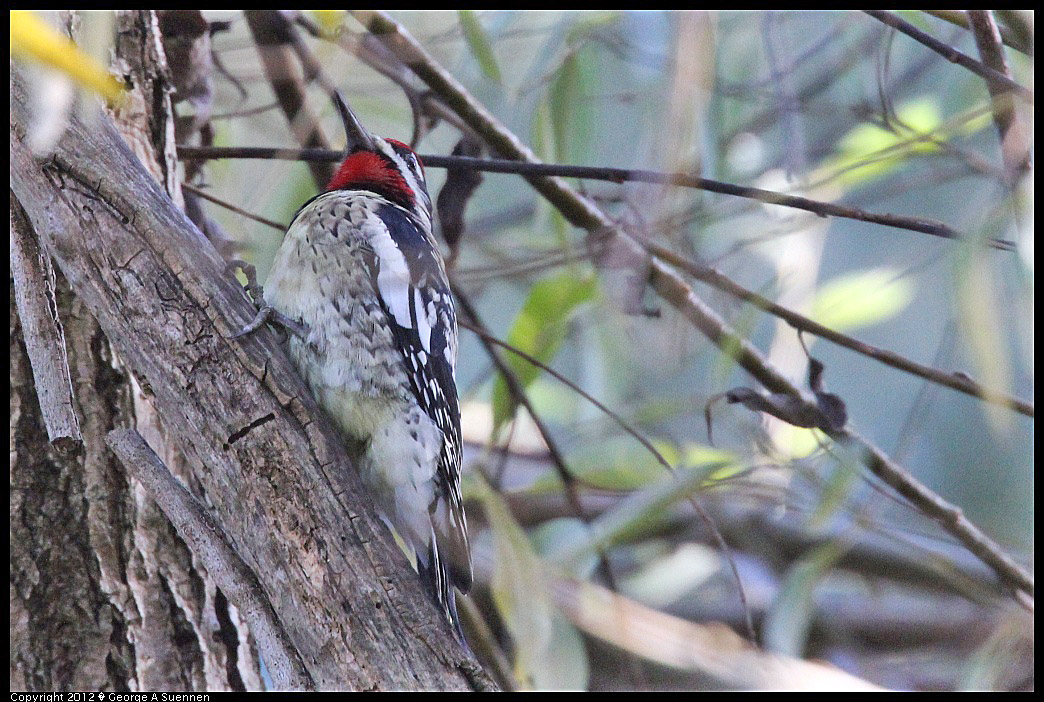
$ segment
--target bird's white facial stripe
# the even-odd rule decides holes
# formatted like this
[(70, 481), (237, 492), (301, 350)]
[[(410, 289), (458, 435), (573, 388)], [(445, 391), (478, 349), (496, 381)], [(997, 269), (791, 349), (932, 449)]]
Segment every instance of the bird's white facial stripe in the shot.
[(420, 205), (430, 227), (431, 221), (431, 203), (426, 188), (425, 182), (415, 158), (411, 164), (398, 153), (392, 145), (382, 138), (375, 140), (381, 152), (391, 159), (402, 174), (407, 186), (413, 191), (417, 201)]

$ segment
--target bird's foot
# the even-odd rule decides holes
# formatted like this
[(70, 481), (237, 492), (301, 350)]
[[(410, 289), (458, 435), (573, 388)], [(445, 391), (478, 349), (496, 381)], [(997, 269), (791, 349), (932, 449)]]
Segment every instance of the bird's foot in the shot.
[(262, 286), (257, 283), (256, 268), (247, 262), (237, 259), (232, 259), (226, 264), (226, 272), (233, 273), (237, 270), (241, 270), (247, 279), (246, 290), (257, 309), (257, 313), (251, 322), (230, 337), (235, 339), (255, 332), (267, 323), (272, 323), (277, 325), (287, 332), (296, 336), (303, 340), (307, 340), (308, 332), (308, 326), (296, 320), (290, 319), (269, 305), (264, 299)]

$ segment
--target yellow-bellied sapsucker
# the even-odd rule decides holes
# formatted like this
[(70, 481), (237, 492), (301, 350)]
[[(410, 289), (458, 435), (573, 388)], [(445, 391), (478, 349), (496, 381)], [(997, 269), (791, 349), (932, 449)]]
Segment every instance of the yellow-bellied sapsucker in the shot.
[(460, 490), (461, 454), (460, 416), (455, 378), (457, 323), (443, 260), (432, 234), (431, 201), (426, 189), (423, 167), (414, 152), (403, 143), (370, 135), (338, 97), (348, 137), (347, 155), (324, 192), (302, 205), (285, 235), (264, 287), (264, 302), (287, 319), (301, 324), (299, 334), (289, 336), (289, 353), (319, 402), (357, 449), (356, 462), (383, 518), (415, 554), (417, 567), (427, 587), (460, 635), (453, 587), (467, 593), (472, 581), (470, 552)]

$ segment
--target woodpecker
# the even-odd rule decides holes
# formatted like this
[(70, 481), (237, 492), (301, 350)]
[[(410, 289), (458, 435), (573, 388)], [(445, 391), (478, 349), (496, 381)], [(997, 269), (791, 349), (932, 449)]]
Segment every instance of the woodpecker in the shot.
[(458, 330), (444, 263), (432, 231), (432, 208), (420, 159), (405, 143), (369, 134), (339, 96), (335, 97), (348, 137), (346, 156), (325, 190), (300, 207), (284, 237), (264, 286), (264, 304), (299, 326), (299, 333), (288, 338), (290, 356), (325, 411), (348, 439), (356, 464), (384, 520), (415, 555), (416, 566), (428, 590), (463, 642), (456, 610), (454, 587), (467, 594), (472, 581), (471, 558), (460, 488), (461, 460), (460, 414), (455, 378)]

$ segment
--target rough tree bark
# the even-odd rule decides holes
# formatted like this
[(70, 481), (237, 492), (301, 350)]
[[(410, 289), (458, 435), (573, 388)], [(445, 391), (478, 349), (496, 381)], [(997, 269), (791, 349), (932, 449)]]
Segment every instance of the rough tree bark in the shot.
[[(69, 288), (61, 287), (59, 314), (65, 324), (69, 359), (84, 441), (82, 452), (67, 457), (48, 446), (13, 307), (12, 318), (12, 689), (183, 689), (257, 687), (259, 680), (242, 662), (251, 649), (245, 631), (219, 591), (211, 591), (192, 555), (167, 521), (105, 448), (105, 433), (116, 426), (134, 426), (134, 378), (165, 425), (166, 440), (148, 436), (156, 451), (200, 500), (257, 578), (319, 689), (471, 689), (493, 687), (428, 600), (417, 577), (375, 516), (338, 442), (269, 330), (242, 341), (228, 338), (252, 316), (252, 309), (211, 244), (191, 225), (104, 118), (88, 127), (75, 118), (52, 156), (40, 163), (26, 148), (27, 89), (15, 70), (11, 82), (11, 181), (13, 205), (24, 209), (27, 231), (56, 262)], [(142, 13), (135, 22), (147, 41), (152, 13)]]
[[(30, 374), (20, 320), (11, 308), (11, 537), (12, 689), (177, 690), (258, 688), (261, 684), (256, 648), (236, 612), (198, 564), (152, 500), (105, 449), (105, 433), (119, 426), (136, 426), (183, 479), (191, 475), (166, 435), (156, 412), (114, 352), (93, 317), (59, 273), (48, 299), (64, 329), (63, 349), (72, 383), (74, 410), (84, 434), (81, 445), (67, 450), (49, 444), (41, 429), (38, 389), (48, 379)], [(120, 11), (114, 65), (128, 85), (128, 102), (114, 116), (119, 131), (151, 175), (174, 197), (178, 197), (167, 87), (152, 12)], [(48, 268), (47, 257), (39, 254), (36, 235), (20, 207), (12, 205), (12, 235)]]

